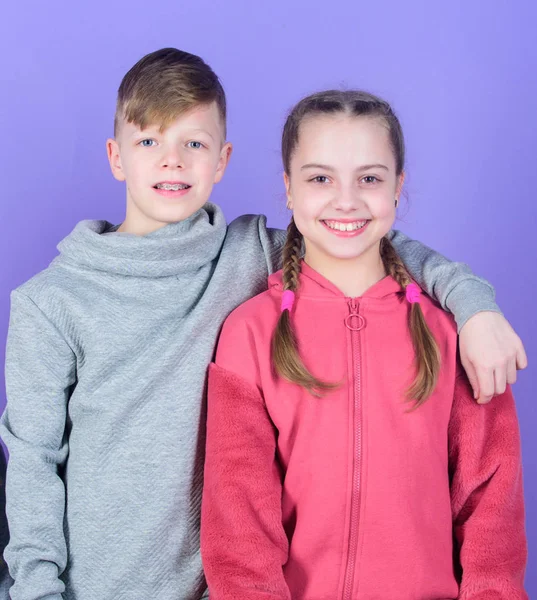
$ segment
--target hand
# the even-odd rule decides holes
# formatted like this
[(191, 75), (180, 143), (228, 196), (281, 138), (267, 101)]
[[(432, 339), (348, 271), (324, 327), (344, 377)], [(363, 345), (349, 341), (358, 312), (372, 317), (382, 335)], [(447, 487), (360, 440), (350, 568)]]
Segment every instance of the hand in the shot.
[(481, 404), (488, 403), (494, 395), (498, 395), (505, 392), (507, 384), (515, 384), (517, 376), (516, 369), (524, 369), (527, 365), (527, 358), (522, 342), (509, 323), (501, 314), (493, 312), (480, 312), (469, 319), (461, 330), (459, 339), (461, 359), (464, 368), (474, 391), (474, 398)]

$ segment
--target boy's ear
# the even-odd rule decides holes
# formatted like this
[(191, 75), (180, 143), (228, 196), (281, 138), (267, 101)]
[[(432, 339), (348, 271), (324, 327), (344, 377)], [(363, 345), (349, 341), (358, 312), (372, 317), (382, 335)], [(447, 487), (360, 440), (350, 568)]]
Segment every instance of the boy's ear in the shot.
[(113, 176), (119, 181), (125, 181), (125, 176), (122, 168), (121, 161), (118, 144), (115, 139), (109, 138), (106, 143), (107, 151), (108, 158)]
[(286, 189), (287, 203), (286, 205), (288, 209), (292, 210), (293, 209), (292, 200), (290, 189), (290, 180), (288, 175), (285, 171), (283, 174), (284, 184)]
[(215, 176), (214, 183), (218, 183), (222, 178), (224, 174), (232, 153), (233, 148), (231, 142), (226, 142), (222, 148)]

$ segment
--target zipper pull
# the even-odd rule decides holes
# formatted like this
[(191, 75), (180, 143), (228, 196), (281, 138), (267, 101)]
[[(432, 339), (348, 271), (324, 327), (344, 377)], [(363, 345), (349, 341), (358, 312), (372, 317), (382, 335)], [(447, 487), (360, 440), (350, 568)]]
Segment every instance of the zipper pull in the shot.
[(358, 312), (359, 308), (358, 302), (354, 298), (350, 298), (349, 303), (350, 314), (345, 318), (345, 324), (348, 329), (352, 331), (359, 331), (364, 328), (366, 323), (364, 317)]

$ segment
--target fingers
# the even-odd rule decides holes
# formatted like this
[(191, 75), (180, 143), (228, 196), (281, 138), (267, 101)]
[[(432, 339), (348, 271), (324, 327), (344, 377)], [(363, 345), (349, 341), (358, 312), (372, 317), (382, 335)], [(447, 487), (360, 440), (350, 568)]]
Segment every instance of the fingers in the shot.
[(471, 362), (462, 360), (464, 366), (469, 381), (473, 390), (473, 396), (476, 401), (479, 396), (479, 383), (476, 371), (473, 364)]
[(495, 386), (494, 395), (500, 395), (505, 393), (507, 385), (507, 369), (505, 365), (504, 367), (495, 369), (494, 372), (494, 382)]
[(495, 389), (495, 378), (493, 369), (477, 368), (476, 370), (479, 388), (479, 395), (477, 399), (479, 404), (485, 404), (489, 402), (494, 395)]
[[(526, 353), (520, 338), (513, 333), (507, 344), (487, 343), (481, 352), (476, 353), (475, 348), (471, 347), (472, 351), (469, 357), (466, 345), (461, 345), (461, 360), (473, 390), (475, 398), (479, 404), (486, 404), (495, 396), (504, 394), (508, 385), (513, 385), (517, 380), (517, 371), (526, 368), (528, 363)], [(472, 355), (479, 358), (476, 360), (470, 358)]]
[(514, 385), (512, 384), (516, 383), (517, 377), (517, 358), (510, 360), (507, 365), (507, 383), (510, 385)]
[(477, 369), (480, 393), (477, 399), (479, 404), (486, 404), (495, 396), (501, 395), (505, 393), (508, 385), (516, 382), (516, 365), (515, 360), (511, 360), (506, 365), (492, 369)]
[(516, 357), (516, 368), (520, 370), (522, 370), (526, 368), (528, 363), (527, 356), (523, 345), (521, 341), (520, 344), (517, 350)]

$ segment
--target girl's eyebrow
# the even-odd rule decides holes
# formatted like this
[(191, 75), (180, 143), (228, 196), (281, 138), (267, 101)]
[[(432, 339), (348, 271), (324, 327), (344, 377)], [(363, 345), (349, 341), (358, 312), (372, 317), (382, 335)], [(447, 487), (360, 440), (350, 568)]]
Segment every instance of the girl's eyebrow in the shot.
[(389, 168), (385, 165), (380, 163), (375, 164), (364, 165), (356, 169), (356, 170), (361, 171), (363, 171), (371, 169), (379, 169), (377, 168), (383, 169), (389, 172)]
[[(309, 163), (302, 166), (300, 170), (305, 170), (311, 168), (334, 171), (334, 168), (328, 165), (317, 163)], [(380, 168), (389, 171), (389, 169), (386, 165), (378, 163), (379, 164), (370, 164), (357, 167), (356, 171), (363, 171), (371, 169)]]
[(302, 165), (301, 170), (305, 170), (311, 168), (334, 171), (332, 170), (335, 170), (331, 166), (318, 163), (309, 163), (303, 166)]

